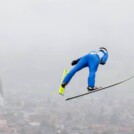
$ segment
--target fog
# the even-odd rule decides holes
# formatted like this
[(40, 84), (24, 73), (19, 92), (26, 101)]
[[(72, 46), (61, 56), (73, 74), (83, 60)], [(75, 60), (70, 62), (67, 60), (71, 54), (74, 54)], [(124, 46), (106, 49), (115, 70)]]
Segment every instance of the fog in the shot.
[[(133, 60), (134, 54), (134, 16), (133, 0), (72, 0), (25, 0), (21, 1), (15, 0), (0, 0), (0, 70), (1, 88), (3, 89), (4, 99), (4, 106), (0, 108), (0, 121), (5, 120), (8, 127), (7, 129), (0, 128), (1, 133), (18, 134), (34, 134), (34, 132), (30, 132), (31, 127), (29, 122), (20, 123), (19, 120), (27, 120), (31, 114), (36, 115), (40, 124), (36, 129), (35, 132), (40, 134), (44, 133), (53, 134), (59, 133), (64, 134), (82, 134), (95, 133), (97, 134), (112, 133), (130, 134), (134, 132), (133, 117), (134, 108), (132, 108), (134, 103), (133, 94), (134, 94), (133, 87), (134, 89), (133, 80), (131, 80), (123, 84), (107, 89), (104, 91), (76, 99), (71, 101), (65, 102), (66, 98), (75, 95), (86, 92), (88, 72), (88, 69), (82, 70), (75, 75), (69, 84), (66, 89), (65, 96), (61, 96), (58, 94), (58, 90), (61, 80), (61, 76), (65, 68), (71, 69), (71, 61), (101, 47), (107, 47), (109, 54), (109, 58), (107, 64), (104, 66), (100, 65), (96, 75), (96, 86), (100, 86), (103, 87), (121, 81), (134, 75), (134, 64)], [(99, 128), (95, 129), (98, 124)], [(11, 124), (13, 119), (14, 124)], [(126, 128), (125, 131), (121, 129)], [(12, 117), (11, 119), (8, 114)]]

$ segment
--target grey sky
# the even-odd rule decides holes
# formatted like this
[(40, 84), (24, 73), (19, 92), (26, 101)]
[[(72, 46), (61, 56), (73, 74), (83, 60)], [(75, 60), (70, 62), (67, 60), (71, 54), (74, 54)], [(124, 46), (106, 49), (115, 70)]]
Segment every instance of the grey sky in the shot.
[[(64, 68), (66, 67), (70, 69), (70, 62), (74, 59), (87, 53), (91, 50), (96, 49), (101, 46), (106, 47), (109, 51), (109, 60), (107, 66), (103, 67), (100, 67), (100, 71), (98, 73), (98, 79), (103, 77), (103, 79), (107, 78), (110, 84), (111, 78), (121, 79), (121, 76), (126, 77), (132, 75), (134, 65), (132, 57), (134, 57), (134, 16), (133, 18), (134, 10), (133, 6), (134, 2), (133, 0), (71, 0), (22, 0), (24, 1), (16, 0), (0, 0), (0, 59), (1, 63), (0, 68), (1, 78), (8, 84), (7, 80), (15, 83), (16, 80), (21, 82), (40, 81), (48, 84), (47, 86), (53, 83), (54, 87), (58, 86), (61, 74)], [(97, 81), (101, 83), (101, 79)]]

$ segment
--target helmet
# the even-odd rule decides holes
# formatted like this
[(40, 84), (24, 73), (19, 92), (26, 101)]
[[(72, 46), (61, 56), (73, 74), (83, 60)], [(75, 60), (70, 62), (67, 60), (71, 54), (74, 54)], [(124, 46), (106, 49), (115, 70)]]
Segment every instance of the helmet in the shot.
[(108, 53), (107, 49), (103, 47), (101, 47), (100, 46), (99, 51), (103, 51), (104, 53)]
[(106, 62), (108, 58), (108, 52), (106, 48), (102, 47), (100, 47), (99, 50), (100, 51), (104, 53), (104, 55), (101, 60), (100, 63), (102, 65), (106, 64)]

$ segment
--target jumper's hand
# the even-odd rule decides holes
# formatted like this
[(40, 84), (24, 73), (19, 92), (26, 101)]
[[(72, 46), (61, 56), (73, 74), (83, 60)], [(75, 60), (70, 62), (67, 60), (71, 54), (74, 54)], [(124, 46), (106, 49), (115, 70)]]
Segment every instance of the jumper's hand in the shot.
[(76, 60), (73, 60), (71, 64), (72, 66), (77, 64), (80, 59), (80, 58)]
[(77, 61), (75, 60), (73, 60), (71, 64), (73, 66), (77, 64)]

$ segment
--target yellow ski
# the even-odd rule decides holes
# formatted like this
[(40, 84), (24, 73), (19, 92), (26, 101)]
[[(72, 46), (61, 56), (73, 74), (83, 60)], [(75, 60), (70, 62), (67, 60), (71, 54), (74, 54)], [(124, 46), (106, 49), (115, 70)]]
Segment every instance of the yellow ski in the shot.
[[(61, 84), (63, 80), (68, 73), (69, 71), (66, 69), (65, 68), (62, 75)], [(60, 84), (59, 93), (59, 94), (64, 95), (64, 90), (65, 90)]]

